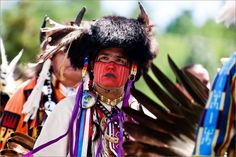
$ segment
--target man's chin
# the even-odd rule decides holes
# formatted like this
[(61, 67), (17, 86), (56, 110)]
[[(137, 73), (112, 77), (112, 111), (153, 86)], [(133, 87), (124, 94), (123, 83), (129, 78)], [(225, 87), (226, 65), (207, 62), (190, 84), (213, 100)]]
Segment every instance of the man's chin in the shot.
[(113, 85), (105, 85), (107, 86), (103, 86), (103, 88), (111, 90), (109, 89), (116, 89), (120, 87), (116, 87)]
[(108, 84), (104, 84), (101, 86), (105, 89), (111, 90), (114, 89), (121, 88), (113, 85), (116, 83), (110, 83)]

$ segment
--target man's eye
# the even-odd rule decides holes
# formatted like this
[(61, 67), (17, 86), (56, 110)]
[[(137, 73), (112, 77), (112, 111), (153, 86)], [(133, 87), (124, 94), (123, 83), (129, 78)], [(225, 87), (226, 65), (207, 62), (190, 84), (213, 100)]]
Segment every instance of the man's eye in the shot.
[(123, 64), (125, 62), (121, 59), (117, 59), (117, 62)]
[(104, 56), (100, 56), (98, 59), (98, 61), (107, 61), (108, 59), (108, 57)]
[(127, 61), (124, 59), (117, 59), (116, 62), (121, 65), (126, 65)]

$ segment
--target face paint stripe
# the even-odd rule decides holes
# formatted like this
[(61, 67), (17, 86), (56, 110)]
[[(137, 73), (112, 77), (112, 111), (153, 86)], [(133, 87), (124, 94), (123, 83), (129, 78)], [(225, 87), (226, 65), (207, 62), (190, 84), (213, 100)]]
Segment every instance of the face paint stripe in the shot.
[(100, 77), (102, 77), (98, 74), (102, 73), (102, 66), (100, 62), (96, 62), (94, 65), (94, 74), (95, 82), (100, 82), (101, 81)]
[(126, 83), (128, 75), (129, 75), (129, 69), (126, 67), (121, 67), (122, 72), (121, 70), (120, 74), (121, 80), (120, 79), (119, 86), (125, 85), (124, 84)]
[(121, 78), (121, 79), (119, 83), (119, 86), (121, 86), (125, 79), (124, 75), (125, 77), (124, 73), (125, 75), (125, 68), (123, 66), (121, 70), (123, 70), (121, 72), (121, 76), (124, 76), (122, 77)]

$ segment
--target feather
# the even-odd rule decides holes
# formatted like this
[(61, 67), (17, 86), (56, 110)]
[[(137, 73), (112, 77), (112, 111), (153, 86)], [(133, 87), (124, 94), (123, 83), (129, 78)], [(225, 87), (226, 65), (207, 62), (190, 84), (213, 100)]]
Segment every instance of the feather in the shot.
[(153, 56), (153, 58), (156, 57), (156, 54), (158, 50), (158, 45), (156, 39), (153, 34), (154, 34), (154, 26), (151, 21), (149, 17), (144, 8), (140, 2), (138, 2), (140, 10), (140, 13), (137, 19), (139, 21), (142, 23), (143, 23), (146, 33), (148, 37), (148, 41), (150, 46), (150, 50)]
[(188, 71), (184, 71), (186, 72), (182, 72), (191, 80), (191, 84), (188, 85), (193, 87), (191, 88), (195, 89), (194, 91), (201, 97), (205, 100), (205, 103), (204, 104), (201, 104), (199, 105), (203, 105), (204, 108), (204, 105), (205, 104), (208, 98), (209, 92), (209, 90), (202, 82), (189, 72)]
[(79, 41), (83, 34), (90, 30), (90, 24), (86, 24), (88, 25), (83, 27), (79, 26), (81, 23), (86, 9), (83, 7), (77, 16), (75, 20), (75, 22), (71, 22), (70, 25), (66, 25), (60, 24), (54, 21), (48, 17), (45, 18), (44, 21), (45, 23), (45, 20), (49, 23), (50, 27), (43, 27), (47, 24), (43, 23), (41, 30), (41, 35), (45, 36), (45, 40), (41, 42), (41, 50), (43, 51), (42, 55), (38, 58), (38, 63), (42, 63), (53, 56), (56, 53), (61, 49), (64, 48), (68, 48), (69, 45), (76, 40)]
[(4, 156), (8, 157), (13, 156), (20, 156), (27, 153), (28, 152), (33, 149), (34, 143), (35, 143), (35, 139), (31, 137), (30, 136), (20, 132), (13, 132), (15, 133), (11, 133), (9, 139), (8, 137), (6, 145), (7, 147), (0, 152), (0, 156)]
[[(136, 139), (136, 141), (143, 142), (147, 144), (158, 146), (162, 146), (166, 145), (167, 142), (175, 139), (169, 134), (167, 132), (163, 132), (151, 129), (150, 127), (144, 127), (141, 125), (136, 124), (131, 122), (125, 122), (123, 125), (125, 130), (127, 131), (132, 138)], [(135, 130), (137, 131), (132, 131)]]
[(139, 91), (135, 89), (131, 89), (131, 93), (138, 101), (139, 102), (142, 104), (157, 117), (160, 118), (165, 118), (167, 113), (167, 111), (159, 105), (156, 103), (151, 99), (150, 98)]
[[(74, 26), (67, 26), (69, 27), (61, 28), (53, 28), (50, 33), (50, 35), (43, 44), (42, 46), (43, 46), (42, 50), (45, 51), (39, 58), (38, 62), (42, 62), (46, 60), (51, 57), (62, 48), (69, 45), (69, 44), (75, 40), (79, 40), (83, 35), (86, 31), (86, 30), (80, 27)], [(49, 28), (44, 28), (42, 31), (43, 31)], [(53, 35), (52, 33), (53, 31)]]
[(1, 86), (4, 86), (4, 91), (10, 95), (14, 93), (16, 89), (16, 83), (14, 77), (14, 72), (17, 64), (21, 57), (23, 53), (23, 50), (20, 51), (17, 56), (15, 56), (13, 60), (8, 64), (7, 58), (5, 50), (3, 43), (2, 38), (0, 38), (1, 42), (1, 55), (2, 61), (0, 75), (1, 82)]
[(191, 101), (174, 85), (176, 84), (173, 84), (169, 78), (163, 73), (152, 63), (151, 65), (151, 69), (153, 72), (155, 76), (160, 82), (167, 91), (183, 105), (187, 108), (191, 108)]
[(226, 1), (224, 6), (221, 9), (218, 16), (217, 15), (216, 22), (218, 23), (222, 22), (224, 23), (226, 27), (228, 27), (232, 24), (236, 24), (236, 1), (234, 0), (230, 0)]
[(34, 119), (36, 116), (38, 110), (41, 97), (42, 88), (46, 79), (48, 76), (48, 72), (51, 65), (51, 61), (49, 58), (43, 65), (42, 69), (37, 80), (37, 83), (31, 93), (24, 105), (23, 108), (22, 113), (26, 114), (26, 115), (24, 119), (25, 123), (26, 122), (30, 119), (28, 118)]
[(4, 149), (0, 151), (0, 155), (6, 157), (18, 157), (20, 154), (15, 151), (11, 149)]
[[(162, 73), (160, 69), (153, 64), (151, 66), (151, 70), (152, 70), (155, 76), (158, 80), (163, 86), (166, 90), (166, 92), (159, 87), (157, 83), (156, 83), (146, 74), (144, 74), (144, 77), (145, 81), (149, 87), (156, 95), (167, 108), (171, 110), (172, 113), (177, 113), (172, 110), (178, 110), (178, 113), (183, 112), (181, 113), (185, 116), (187, 116), (191, 115), (192, 120), (197, 121), (195, 120), (199, 120), (199, 116), (201, 113), (203, 109), (204, 108), (194, 102), (191, 102), (171, 81), (166, 75)], [(193, 112), (192, 114), (192, 110), (195, 110), (194, 114)], [(169, 94), (165, 93), (167, 92), (171, 94)], [(171, 95), (172, 97), (168, 96)]]
[[(46, 34), (45, 32), (41, 32), (40, 30), (40, 36), (39, 34), (40, 38), (40, 44), (44, 41)], [(48, 16), (45, 16), (42, 24), (41, 28), (45, 28), (46, 26), (46, 25), (47, 19), (46, 21), (47, 17)]]
[[(179, 138), (181, 138), (180, 134), (182, 134), (186, 132), (187, 136), (193, 139), (194, 134), (191, 131), (192, 126), (186, 125), (186, 124), (183, 119), (183, 118), (178, 120), (178, 118), (176, 117), (170, 116), (172, 115), (165, 116), (169, 118), (161, 119), (156, 119), (158, 120), (153, 119), (146, 115), (138, 111), (132, 109), (126, 108), (123, 109), (123, 110), (126, 114), (131, 116), (132, 117), (144, 127), (146, 128), (150, 128), (155, 130), (158, 131), (170, 134)], [(176, 122), (181, 122), (179, 123)]]
[(77, 39), (79, 40), (80, 37), (82, 37), (84, 32), (80, 30), (75, 30), (77, 31), (74, 31), (66, 35), (62, 38), (55, 40), (53, 38), (54, 43), (53, 44), (55, 45), (51, 45), (45, 42), (45, 48), (43, 48), (44, 52), (40, 57), (39, 56), (38, 62), (42, 62), (42, 61), (46, 60), (51, 57), (62, 48), (66, 46), (70, 45), (71, 42)]
[(164, 124), (163, 126), (161, 121), (157, 121), (161, 123), (158, 124), (157, 126), (157, 122), (156, 120), (140, 112), (130, 108), (123, 108), (123, 111), (128, 115), (132, 117), (143, 126), (146, 127), (150, 127), (155, 130), (158, 131), (166, 132), (164, 131), (169, 130), (165, 128), (168, 127), (168, 126)]
[(11, 135), (11, 137), (18, 136), (22, 137), (23, 138), (30, 143), (28, 144), (33, 147), (34, 143), (35, 143), (36, 139), (26, 134), (19, 132), (16, 131), (16, 132), (11, 133), (10, 137)]
[(12, 75), (13, 78), (13, 73), (17, 64), (21, 57), (23, 53), (23, 48), (18, 54), (18, 55), (14, 57), (14, 58), (9, 64), (9, 70), (8, 75)]
[[(184, 125), (182, 129), (182, 131), (186, 133), (189, 138), (193, 138), (193, 137), (192, 133), (189, 133), (189, 128), (193, 128), (191, 126), (191, 122), (192, 121), (188, 122), (188, 119), (183, 118), (183, 116), (179, 115), (179, 116), (175, 114), (168, 114), (168, 112), (161, 107), (152, 100), (145, 95), (139, 91), (134, 89), (131, 89), (131, 92), (134, 97), (150, 111), (160, 120), (164, 120), (166, 122), (170, 122), (170, 125), (174, 124), (175, 121), (180, 121), (180, 124)], [(177, 126), (177, 130), (178, 128), (180, 126)], [(167, 116), (168, 118), (168, 119), (166, 118)]]
[(191, 79), (184, 75), (184, 74), (177, 66), (173, 61), (169, 55), (168, 56), (168, 61), (170, 65), (171, 69), (172, 69), (176, 76), (180, 83), (181, 82), (185, 88), (194, 99), (197, 103), (201, 104), (205, 104), (206, 103), (205, 99), (198, 95), (195, 91), (196, 90), (198, 90), (197, 87), (191, 88), (194, 86), (189, 86), (190, 83), (191, 85)]
[(76, 24), (79, 26), (80, 25), (86, 10), (86, 9), (84, 6), (80, 11), (76, 18), (75, 23)]
[[(45, 32), (46, 34), (46, 40), (47, 38), (48, 42), (51, 42), (53, 40), (60, 39), (62, 38), (69, 33), (75, 31), (79, 28), (81, 27), (75, 26), (70, 26), (64, 25), (66, 26), (54, 27), (49, 27), (41, 28), (41, 32)], [(54, 39), (51, 39), (52, 38)]]
[(148, 16), (145, 10), (140, 2), (138, 2), (140, 10), (140, 15), (138, 16), (138, 20), (143, 22), (146, 26), (148, 26), (150, 21)]
[(19, 144), (15, 142), (11, 141), (10, 140), (7, 144), (8, 149), (9, 149), (13, 150), (19, 154), (25, 154), (31, 150), (25, 148)]
[(146, 74), (144, 74), (143, 77), (145, 81), (149, 87), (152, 91), (171, 112), (179, 114), (181, 113), (181, 110), (179, 109), (180, 103), (175, 100), (172, 98), (163, 90), (162, 89), (156, 82), (154, 82), (150, 76)]
[(63, 38), (62, 37), (61, 41), (58, 41), (58, 45), (64, 45), (62, 46), (70, 44), (71, 42), (82, 37), (82, 36), (85, 32), (87, 30), (81, 29), (83, 28), (80, 28), (76, 29), (76, 30), (69, 33)]
[(71, 36), (71, 34), (75, 33), (78, 31), (74, 28), (62, 28), (64, 29), (60, 29), (55, 32), (48, 37), (48, 41), (49, 45), (54, 46), (54, 45), (58, 45), (62, 39), (67, 37), (70, 36)]
[(125, 156), (144, 156), (148, 157), (165, 156), (179, 156), (184, 157), (185, 155), (177, 150), (169, 147), (168, 146), (164, 147), (159, 147), (151, 145), (146, 144), (141, 142), (132, 141), (128, 141), (123, 143), (123, 147), (125, 151)]
[(190, 93), (194, 101), (190, 101), (175, 85), (169, 78), (162, 73), (160, 69), (153, 64), (151, 64), (151, 70), (162, 86), (162, 87), (147, 74), (143, 75), (144, 80), (155, 95), (167, 108), (167, 110), (161, 107), (146, 95), (136, 89), (132, 89), (131, 92), (136, 99), (153, 114), (157, 117), (156, 120), (139, 111), (129, 108), (124, 108), (122, 109), (126, 114), (134, 119), (136, 123), (124, 122), (123, 125), (126, 131), (130, 134), (132, 141), (123, 143), (125, 155), (130, 156), (168, 156), (172, 155), (177, 156), (190, 156), (192, 152), (194, 145), (195, 134), (197, 125), (204, 107), (204, 102), (207, 97), (207, 91), (205, 86), (190, 74), (186, 72), (186, 73), (180, 70), (169, 56), (168, 57), (169, 63), (177, 78), (184, 82), (191, 92)]
[(57, 27), (62, 27), (65, 26), (61, 24), (56, 22), (50, 18), (48, 17), (46, 17), (46, 21), (48, 22), (50, 26)]
[(2, 38), (0, 37), (1, 42), (0, 40), (1, 55), (2, 61), (1, 67), (7, 67), (8, 65), (7, 57), (6, 54), (5, 49)]
[(32, 142), (26, 140), (26, 139), (21, 136), (12, 136), (14, 137), (10, 137), (7, 141), (7, 143), (13, 142), (16, 143), (29, 150), (32, 150), (33, 148), (34, 143), (30, 143)]

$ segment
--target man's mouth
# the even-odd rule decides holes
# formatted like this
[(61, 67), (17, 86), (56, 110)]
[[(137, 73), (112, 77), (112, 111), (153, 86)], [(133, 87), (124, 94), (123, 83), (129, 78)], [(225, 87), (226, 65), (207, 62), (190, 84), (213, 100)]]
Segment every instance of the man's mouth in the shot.
[(111, 78), (116, 78), (116, 76), (115, 75), (111, 73), (108, 73), (103, 76)]

